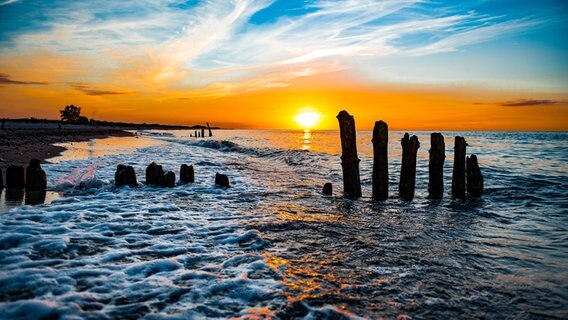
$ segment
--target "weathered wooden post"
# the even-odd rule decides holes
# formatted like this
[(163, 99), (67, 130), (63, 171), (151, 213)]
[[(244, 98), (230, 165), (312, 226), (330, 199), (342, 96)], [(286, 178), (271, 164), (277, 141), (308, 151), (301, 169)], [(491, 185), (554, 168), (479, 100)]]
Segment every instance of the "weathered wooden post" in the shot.
[(333, 191), (332, 185), (333, 184), (329, 182), (324, 184), (322, 192), (325, 195), (332, 195), (332, 189)]
[(373, 160), (372, 189), (373, 198), (379, 200), (384, 200), (388, 199), (389, 180), (388, 175), (388, 125), (382, 121), (375, 122), (372, 139), (373, 147), (373, 152), (374, 156)]
[(466, 190), (465, 182), (466, 148), (467, 144), (464, 138), (459, 136), (455, 136), (454, 155), (454, 164), (452, 176), (452, 196), (455, 198), (461, 199), (465, 198), (465, 194)]
[(484, 181), (483, 176), (479, 167), (478, 162), (476, 155), (472, 155), (469, 157), (467, 157), (467, 164), (466, 168), (467, 176), (467, 193), (472, 197), (482, 197), (484, 190)]
[(152, 162), (146, 169), (146, 184), (149, 185), (161, 185), (161, 180), (164, 175), (163, 167), (155, 162)]
[(342, 154), (341, 158), (342, 162), (343, 179), (344, 185), (344, 196), (353, 199), (361, 197), (361, 189), (359, 167), (359, 163), (360, 161), (357, 155), (356, 140), (356, 134), (354, 118), (347, 111), (343, 110), (337, 116), (340, 128), (340, 134), (342, 149)]
[(213, 136), (212, 131), (208, 122), (207, 123), (206, 122), (209, 133), (209, 137), (212, 137)]
[(194, 181), (194, 167), (191, 165), (182, 164), (180, 168), (180, 181), (181, 181), (185, 183), (193, 183)]
[(0, 190), (3, 189), (4, 186), (3, 181), (3, 177), (1, 167), (0, 170)]
[(194, 133), (194, 137), (198, 138), (196, 137), (198, 137), (198, 133), (196, 129), (195, 131)]
[(401, 174), (399, 184), (399, 194), (402, 199), (409, 201), (413, 199), (415, 191), (416, 169), (417, 151), (420, 145), (417, 137), (414, 134), (410, 139), (408, 133), (405, 133), (404, 137), (401, 139), (401, 143), (403, 151), (402, 153)]
[(229, 179), (227, 175), (216, 173), (215, 180), (215, 185), (216, 185), (222, 188), (229, 188), (230, 186)]
[(443, 168), (445, 160), (445, 144), (443, 135), (440, 133), (431, 133), (431, 148), (429, 151), (429, 177), (428, 190), (430, 199), (442, 199), (444, 190), (443, 175)]
[(134, 168), (130, 166), (119, 164), (117, 167), (115, 174), (115, 185), (118, 186), (123, 186), (127, 185), (133, 187), (138, 186), (137, 182), (136, 175)]
[(25, 185), (27, 190), (45, 190), (47, 187), (47, 179), (45, 171), (41, 168), (40, 159), (32, 159), (29, 164), (29, 165), (26, 169), (26, 181)]
[(24, 189), (25, 187), (25, 171), (23, 167), (22, 166), (18, 166), (12, 165), (7, 168), (6, 173), (6, 188), (11, 189)]
[(204, 137), (205, 135), (205, 128), (201, 128), (201, 137)]

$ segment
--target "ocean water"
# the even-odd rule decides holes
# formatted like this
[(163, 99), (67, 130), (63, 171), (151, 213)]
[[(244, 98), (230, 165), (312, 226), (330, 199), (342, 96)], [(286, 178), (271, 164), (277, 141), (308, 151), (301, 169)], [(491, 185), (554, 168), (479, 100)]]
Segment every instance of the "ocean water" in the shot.
[[(568, 133), (483, 132), (443, 132), (446, 139), (445, 187), (448, 194), (451, 183), (453, 136), (462, 134), (468, 142), (468, 154), (477, 154), (485, 178), (486, 193), (481, 199), (453, 200), (449, 195), (437, 201), (427, 199), (429, 132), (414, 132), (422, 143), (418, 153), (416, 198), (408, 203), (396, 197), (401, 155), (400, 139), (404, 132), (390, 132), (389, 155), (390, 199), (383, 202), (371, 201), (372, 146), (370, 132), (357, 132), (364, 198), (354, 201), (343, 199), (338, 132), (254, 131), (228, 130), (215, 132), (214, 138), (195, 139), (184, 131), (143, 133), (161, 143), (120, 152), (98, 157), (87, 157), (44, 165), (54, 197), (45, 204), (13, 206), (0, 214), (0, 319), (344, 319), (541, 319), (568, 318)], [(112, 184), (117, 163), (135, 166), (140, 183), (144, 181), (144, 169), (153, 160), (178, 174), (181, 163), (194, 164), (197, 182), (167, 189), (144, 186), (117, 188)], [(216, 172), (228, 174), (233, 187), (219, 190), (212, 184)], [(320, 189), (325, 182), (333, 182), (334, 196), (323, 196)]]

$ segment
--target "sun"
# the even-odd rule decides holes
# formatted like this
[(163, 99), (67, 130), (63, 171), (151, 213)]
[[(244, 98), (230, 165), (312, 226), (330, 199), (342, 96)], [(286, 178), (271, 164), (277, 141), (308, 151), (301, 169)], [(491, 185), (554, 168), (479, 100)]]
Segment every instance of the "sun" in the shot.
[(313, 112), (303, 112), (297, 115), (296, 115), (295, 119), (299, 125), (306, 129), (312, 128), (319, 120), (321, 118), (320, 114)]

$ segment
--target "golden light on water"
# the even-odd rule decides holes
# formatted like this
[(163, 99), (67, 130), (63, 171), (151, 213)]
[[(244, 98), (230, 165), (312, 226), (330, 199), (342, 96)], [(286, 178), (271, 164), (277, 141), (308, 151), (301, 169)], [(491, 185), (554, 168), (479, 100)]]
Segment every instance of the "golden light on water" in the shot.
[(315, 126), (321, 117), (321, 115), (317, 113), (313, 112), (303, 112), (297, 115), (296, 115), (295, 119), (296, 121), (302, 128), (309, 129)]

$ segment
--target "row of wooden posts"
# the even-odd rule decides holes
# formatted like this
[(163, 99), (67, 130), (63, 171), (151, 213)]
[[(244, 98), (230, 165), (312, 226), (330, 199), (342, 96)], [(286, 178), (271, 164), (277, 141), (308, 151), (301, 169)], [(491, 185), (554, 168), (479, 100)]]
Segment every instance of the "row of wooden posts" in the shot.
[[(190, 134), (191, 137), (205, 137), (205, 128), (201, 128), (201, 130), (200, 131), (196, 130), (195, 129), (194, 134)], [(207, 121), (207, 126), (209, 137), (212, 137), (213, 136), (212, 131), (208, 122)]]
[[(28, 167), (25, 169), (21, 166), (12, 165), (7, 168), (6, 173), (6, 189), (44, 190), (47, 188), (47, 177), (45, 172), (41, 167), (39, 159), (32, 159)], [(176, 183), (175, 173), (171, 171), (164, 173), (163, 167), (153, 162), (146, 168), (146, 184), (164, 187), (174, 187)], [(125, 185), (134, 186), (138, 185), (135, 172), (133, 167), (120, 164), (117, 168), (115, 175), (115, 186), (121, 186)], [(180, 182), (185, 183), (194, 183), (194, 169), (192, 165), (183, 164), (180, 168)], [(229, 178), (223, 174), (216, 173), (215, 180), (215, 184), (226, 189), (230, 187)], [(0, 168), (0, 189), (4, 188), (2, 171)]]
[[(163, 167), (155, 162), (152, 162), (146, 169), (145, 176), (147, 185), (153, 185), (163, 187), (174, 187), (176, 183), (176, 177), (173, 171), (164, 172)], [(131, 166), (119, 164), (115, 173), (115, 186), (124, 186), (126, 185), (134, 187), (138, 186), (135, 169)], [(194, 169), (192, 165), (182, 164), (180, 168), (180, 182), (185, 183), (193, 183), (195, 179)], [(230, 188), (229, 177), (223, 174), (216, 173), (215, 178), (215, 185), (225, 188)]]
[[(466, 198), (466, 193), (471, 197), (478, 197), (482, 196), (484, 188), (483, 178), (476, 156), (472, 155), (466, 158), (466, 149), (467, 143), (463, 137), (456, 136), (454, 148), (454, 163), (452, 177), (452, 197), (460, 199)], [(346, 111), (341, 111), (337, 117), (339, 122), (342, 151), (341, 161), (343, 174), (344, 193), (345, 197), (354, 199), (362, 196), (359, 169), (359, 159), (357, 155), (355, 122), (354, 117)], [(387, 200), (389, 192), (388, 155), (388, 125), (382, 121), (377, 121), (374, 126), (372, 139), (373, 151), (372, 195), (375, 200)], [(399, 196), (405, 200), (413, 200), (415, 191), (417, 151), (420, 146), (418, 139), (414, 134), (411, 138), (407, 132), (401, 140), (402, 150), (402, 158), (399, 185)], [(431, 146), (429, 158), (429, 170), (428, 197), (432, 199), (441, 199), (444, 193), (443, 168), (445, 160), (445, 147), (444, 138), (441, 133), (431, 133)], [(327, 183), (324, 187), (324, 193), (331, 193), (331, 185)]]

